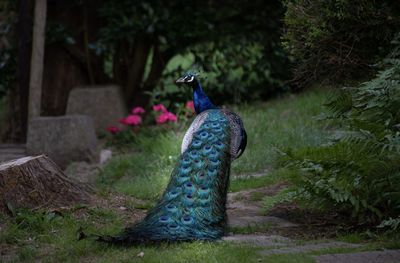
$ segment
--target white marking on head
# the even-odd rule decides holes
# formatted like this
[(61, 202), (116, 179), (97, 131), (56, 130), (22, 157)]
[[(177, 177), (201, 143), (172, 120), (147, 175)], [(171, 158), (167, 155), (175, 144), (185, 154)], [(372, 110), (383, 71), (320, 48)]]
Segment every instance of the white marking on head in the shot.
[[(192, 75), (191, 75), (189, 80), (186, 81), (188, 82), (192, 82), (194, 80), (194, 76)], [(188, 77), (189, 77), (189, 76), (188, 75)]]

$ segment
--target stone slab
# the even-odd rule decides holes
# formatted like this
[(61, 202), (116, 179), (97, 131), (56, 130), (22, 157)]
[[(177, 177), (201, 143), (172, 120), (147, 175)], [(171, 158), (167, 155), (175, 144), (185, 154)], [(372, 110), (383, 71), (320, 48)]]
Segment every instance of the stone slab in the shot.
[(245, 243), (258, 246), (269, 247), (277, 247), (286, 246), (292, 243), (292, 240), (288, 238), (282, 236), (276, 235), (263, 235), (243, 234), (237, 234), (239, 235), (234, 235), (223, 237), (222, 240), (230, 242), (239, 243)]
[(360, 247), (360, 245), (356, 244), (349, 243), (343, 242), (327, 242), (323, 243), (313, 243), (296, 246), (291, 246), (283, 248), (264, 250), (260, 252), (263, 255), (281, 254), (296, 253), (302, 253), (321, 250), (323, 249), (334, 248), (353, 248)]
[(385, 250), (383, 251), (370, 251), (354, 253), (338, 254), (331, 254), (318, 256), (314, 257), (318, 263), (400, 263), (400, 250)]
[(66, 115), (68, 116), (52, 117), (39, 117), (32, 120), (29, 124), (27, 139), (27, 153), (30, 155), (37, 155), (44, 154), (48, 156), (61, 167), (64, 168), (71, 162), (76, 161), (97, 162), (98, 160), (97, 139), (93, 122), (91, 117), (80, 115)]
[(25, 144), (0, 144), (0, 163), (12, 160), (21, 158), (26, 156), (26, 151)]
[(125, 103), (121, 95), (119, 87), (114, 85), (107, 86), (86, 86), (74, 88), (69, 95), (67, 107), (67, 115), (73, 115), (77, 114), (82, 115), (87, 115), (93, 117), (94, 125), (98, 134), (106, 132), (106, 128), (110, 126), (120, 126), (117, 120), (126, 116), (127, 114)]

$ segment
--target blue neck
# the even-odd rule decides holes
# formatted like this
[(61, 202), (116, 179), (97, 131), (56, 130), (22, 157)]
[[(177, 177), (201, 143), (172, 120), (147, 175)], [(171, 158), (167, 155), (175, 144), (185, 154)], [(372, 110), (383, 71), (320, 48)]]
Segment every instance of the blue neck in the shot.
[(206, 110), (211, 109), (217, 109), (217, 108), (210, 100), (204, 92), (198, 80), (197, 79), (195, 85), (193, 88), (193, 100), (196, 113), (198, 114)]

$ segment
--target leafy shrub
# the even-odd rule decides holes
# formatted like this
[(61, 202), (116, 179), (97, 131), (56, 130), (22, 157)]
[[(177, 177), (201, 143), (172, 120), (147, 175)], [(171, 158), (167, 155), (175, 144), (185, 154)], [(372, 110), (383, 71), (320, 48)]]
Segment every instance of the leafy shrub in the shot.
[(400, 25), (400, 8), (395, 1), (388, 0), (380, 1), (362, 0), (358, 1), (346, 0), (285, 0), (287, 11), (284, 19), (286, 30), (283, 39), (283, 44), (297, 62), (294, 74), (294, 82), (301, 87), (314, 80), (322, 77), (335, 81), (363, 76), (370, 69), (370, 65), (378, 61), (379, 55), (385, 55), (390, 42)]
[(109, 76), (123, 86), (131, 88), (132, 84), (126, 85), (118, 82), (119, 76), (127, 76), (131, 73), (123, 73), (123, 69), (128, 69), (133, 65), (138, 66), (137, 61), (128, 62), (137, 55), (133, 52), (142, 38), (146, 47), (150, 47), (149, 55), (142, 50), (141, 54), (148, 57), (142, 80), (135, 86), (141, 86), (146, 93), (150, 93), (154, 103), (162, 103), (169, 107), (174, 107), (176, 102), (188, 100), (191, 96), (190, 89), (175, 86), (174, 81), (185, 71), (191, 68), (194, 63), (200, 65), (199, 70), (204, 71), (207, 79), (202, 82), (212, 97), (216, 98), (215, 103), (234, 102), (264, 98), (281, 90), (289, 73), (288, 61), (280, 42), (281, 21), (284, 11), (281, 1), (274, 0), (267, 2), (259, 0), (238, 3), (234, 1), (199, 1), (189, 4), (185, 1), (162, 1), (148, 0), (140, 2), (107, 0), (99, 11), (100, 16), (105, 20), (105, 25), (100, 30), (99, 38), (91, 47), (108, 58), (106, 70)]
[(177, 100), (186, 100), (192, 96), (192, 92), (190, 88), (183, 86), (177, 87), (174, 82), (184, 71), (195, 69), (200, 72), (199, 75), (201, 82), (207, 93), (213, 100), (216, 104), (229, 103), (236, 103), (246, 101), (251, 101), (267, 97), (287, 89), (284, 79), (288, 79), (289, 69), (283, 66), (287, 61), (286, 55), (281, 46), (276, 45), (272, 53), (262, 42), (238, 38), (233, 39), (227, 38), (220, 41), (215, 41), (202, 43), (188, 47), (186, 53), (179, 55), (171, 61), (167, 67), (159, 84), (152, 94), (153, 101), (164, 103), (168, 105)]
[(346, 213), (352, 214), (359, 222), (377, 223), (383, 219), (396, 218), (400, 211), (400, 67), (400, 59), (388, 59), (386, 68), (373, 79), (355, 88), (345, 88), (334, 98), (327, 105), (331, 113), (328, 117), (341, 127), (333, 141), (327, 145), (297, 150), (289, 150), (282, 158), (283, 163), (288, 167), (296, 171), (291, 179), (296, 187), (296, 197), (320, 207), (332, 207)]

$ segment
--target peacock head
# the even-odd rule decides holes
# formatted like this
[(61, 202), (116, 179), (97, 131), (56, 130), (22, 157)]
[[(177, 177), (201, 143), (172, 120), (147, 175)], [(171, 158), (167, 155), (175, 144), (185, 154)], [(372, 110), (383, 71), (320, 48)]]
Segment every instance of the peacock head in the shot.
[(190, 86), (195, 87), (197, 82), (196, 75), (192, 73), (185, 73), (184, 75), (175, 81), (175, 83), (179, 85), (181, 84), (185, 84)]

